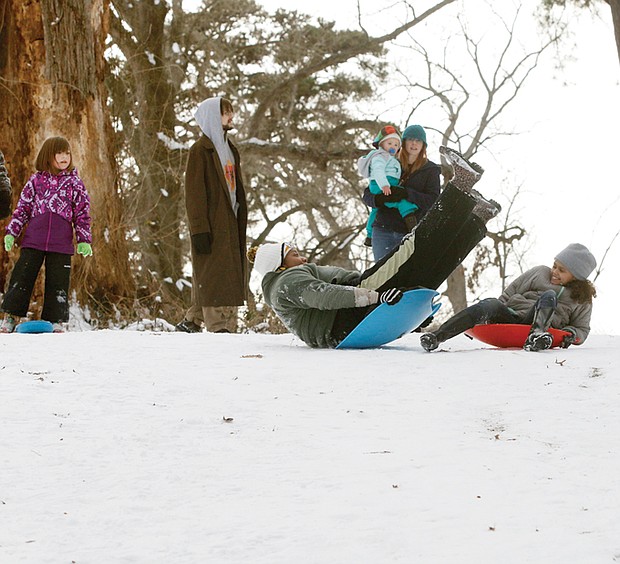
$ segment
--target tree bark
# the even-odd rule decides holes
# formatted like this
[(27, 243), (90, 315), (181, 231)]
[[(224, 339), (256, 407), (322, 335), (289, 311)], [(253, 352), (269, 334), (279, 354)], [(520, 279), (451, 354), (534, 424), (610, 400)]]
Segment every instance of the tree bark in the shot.
[[(165, 2), (128, 2), (124, 0), (114, 0), (113, 4), (120, 18), (114, 16), (111, 22), (111, 35), (127, 60), (132, 91), (128, 96), (128, 102), (133, 103), (130, 111), (126, 113), (124, 126), (129, 148), (140, 172), (140, 183), (136, 193), (136, 208), (137, 217), (133, 218), (140, 240), (140, 250), (144, 271), (157, 279), (159, 283), (168, 278), (175, 280), (181, 275), (183, 263), (182, 245), (180, 237), (181, 197), (182, 174), (177, 163), (178, 156), (166, 146), (165, 139), (176, 140), (175, 127), (177, 123), (174, 104), (181, 83), (172, 79), (170, 72), (171, 63), (165, 52), (169, 42), (165, 32), (165, 24), (169, 9)], [(121, 20), (131, 25), (132, 35), (126, 31)], [(175, 292), (175, 285), (165, 285), (164, 289)], [(182, 34), (175, 28), (171, 33)], [(173, 18), (170, 26), (176, 26)]]
[(460, 265), (450, 274), (447, 280), (447, 288), (444, 293), (448, 298), (453, 309), (453, 313), (457, 313), (467, 307), (467, 301), (464, 266)]
[[(50, 136), (60, 135), (69, 139), (75, 163), (90, 195), (94, 254), (92, 258), (73, 257), (72, 287), (83, 304), (91, 297), (102, 303), (114, 302), (134, 296), (134, 286), (130, 271), (121, 203), (117, 191), (117, 174), (112, 148), (112, 131), (106, 108), (106, 93), (103, 85), (105, 66), (103, 55), (106, 34), (107, 0), (0, 0), (0, 121), (1, 143), (9, 164), (16, 202), (22, 186), (34, 171), (33, 163), (41, 143)], [(8, 255), (2, 254), (0, 269), (1, 282), (5, 283), (10, 267)], [(36, 301), (41, 297), (39, 286), (32, 298)]]
[(617, 48), (619, 60), (620, 63), (620, 0), (606, 0), (610, 7), (611, 11), (613, 24), (614, 28), (615, 40)]

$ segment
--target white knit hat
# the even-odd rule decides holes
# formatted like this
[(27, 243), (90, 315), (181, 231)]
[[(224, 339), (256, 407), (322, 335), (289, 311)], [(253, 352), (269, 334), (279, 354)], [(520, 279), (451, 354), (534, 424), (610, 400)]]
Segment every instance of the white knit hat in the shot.
[(585, 280), (590, 275), (597, 265), (595, 258), (589, 250), (582, 244), (575, 243), (569, 245), (559, 253), (555, 258), (563, 264), (577, 280)]
[(254, 263), (254, 267), (261, 276), (261, 277), (270, 272), (275, 272), (282, 264), (287, 254), (293, 247), (293, 246), (285, 242), (279, 243), (266, 243), (259, 246), (256, 252)]

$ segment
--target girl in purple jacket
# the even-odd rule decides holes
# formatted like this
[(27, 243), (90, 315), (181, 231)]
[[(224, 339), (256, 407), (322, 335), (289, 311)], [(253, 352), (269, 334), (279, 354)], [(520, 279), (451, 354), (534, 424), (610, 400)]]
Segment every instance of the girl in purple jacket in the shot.
[(64, 137), (51, 137), (44, 142), (37, 156), (35, 164), (36, 170), (24, 187), (3, 239), (6, 252), (11, 251), (16, 238), (22, 236), (20, 257), (16, 263), (2, 305), (2, 310), (7, 314), (0, 327), (0, 332), (9, 333), (13, 331), (20, 317), (26, 316), (35, 282), (44, 261), (46, 266), (44, 303), (41, 318), (53, 323), (55, 332), (63, 332), (69, 317), (69, 303), (68, 296), (71, 267), (71, 257), (74, 253), (74, 231), (77, 244), (77, 252), (86, 257), (92, 255), (90, 205), (88, 193), (72, 162), (70, 146)]

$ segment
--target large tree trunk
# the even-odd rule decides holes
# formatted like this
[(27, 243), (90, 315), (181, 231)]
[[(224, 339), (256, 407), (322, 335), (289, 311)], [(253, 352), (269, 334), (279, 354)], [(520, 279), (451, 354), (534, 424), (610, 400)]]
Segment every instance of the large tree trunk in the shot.
[[(127, 60), (132, 91), (127, 100), (131, 107), (130, 111), (122, 111), (125, 118), (123, 124), (129, 147), (140, 173), (137, 189), (134, 193), (136, 198), (135, 207), (137, 217), (132, 218), (139, 236), (143, 270), (148, 276), (154, 276), (160, 284), (163, 279), (177, 280), (182, 274), (183, 259), (180, 236), (180, 204), (181, 199), (178, 154), (170, 149), (166, 140), (174, 140), (177, 120), (174, 109), (174, 101), (181, 84), (172, 78), (169, 68), (174, 65), (167, 57), (166, 52), (168, 39), (165, 33), (165, 24), (169, 9), (166, 2), (135, 2), (123, 0), (114, 0), (113, 4), (121, 19), (130, 25), (133, 33), (129, 35), (119, 19), (115, 16), (111, 23), (111, 34)], [(175, 285), (163, 285), (165, 291), (176, 293)], [(171, 24), (174, 33), (179, 33), (176, 29), (174, 19)]]
[(613, 26), (614, 26), (615, 39), (618, 53), (619, 61), (620, 63), (620, 0), (606, 0), (610, 7), (612, 15)]
[[(101, 303), (115, 302), (134, 296), (134, 284), (130, 273), (121, 203), (117, 193), (117, 175), (112, 150), (112, 132), (106, 109), (106, 95), (103, 85), (105, 63), (103, 56), (108, 0), (0, 0), (0, 142), (7, 158), (16, 201), (21, 188), (32, 172), (34, 159), (42, 142), (50, 136), (61, 135), (69, 140), (77, 167), (91, 197), (92, 209), (94, 254), (92, 258), (73, 257), (72, 287), (83, 304), (90, 297)], [(8, 256), (2, 253), (0, 275), (4, 284), (10, 266)]]
[(447, 288), (444, 294), (448, 297), (454, 313), (457, 313), (467, 307), (467, 299), (465, 275), (464, 267), (460, 264), (450, 275), (447, 280)]

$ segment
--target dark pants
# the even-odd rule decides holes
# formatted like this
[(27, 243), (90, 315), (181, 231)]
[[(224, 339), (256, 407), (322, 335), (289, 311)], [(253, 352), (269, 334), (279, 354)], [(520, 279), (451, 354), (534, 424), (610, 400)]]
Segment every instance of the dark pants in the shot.
[(41, 318), (51, 322), (66, 322), (69, 318), (69, 308), (68, 297), (71, 269), (71, 255), (59, 253), (47, 252), (29, 248), (22, 248), (19, 258), (14, 267), (2, 305), (2, 310), (16, 317), (26, 317), (34, 287), (41, 266), (45, 263), (45, 284), (44, 305)]
[(498, 299), (494, 298), (485, 299), (467, 308), (456, 314), (447, 321), (435, 332), (438, 342), (443, 342), (479, 324), (495, 324), (506, 323), (530, 325), (535, 325), (538, 331), (545, 331), (549, 328), (552, 316), (557, 306), (557, 298), (554, 290), (548, 290), (540, 296), (534, 306), (524, 314), (519, 314), (510, 309)]
[[(407, 288), (422, 287), (436, 289), (440, 286), (486, 234), (486, 227), (482, 220), (471, 213), (476, 201), (473, 198), (449, 183), (431, 209), (413, 231), (413, 240), (409, 234), (389, 254), (363, 273), (361, 286), (368, 287), (381, 291), (391, 288)], [(369, 281), (370, 287), (363, 282)]]
[(378, 261), (390, 253), (391, 250), (398, 246), (403, 237), (407, 233), (401, 233), (379, 227), (374, 227), (372, 233), (372, 250), (375, 261)]
[[(486, 227), (482, 220), (471, 213), (475, 204), (475, 200), (449, 183), (431, 209), (423, 218), (411, 234), (407, 235), (391, 252), (362, 274), (360, 286), (380, 292), (390, 288), (409, 288), (421, 287), (436, 289), (440, 286), (486, 234)], [(352, 308), (338, 310), (332, 329), (332, 336), (337, 343), (344, 339), (375, 306), (365, 308)]]

